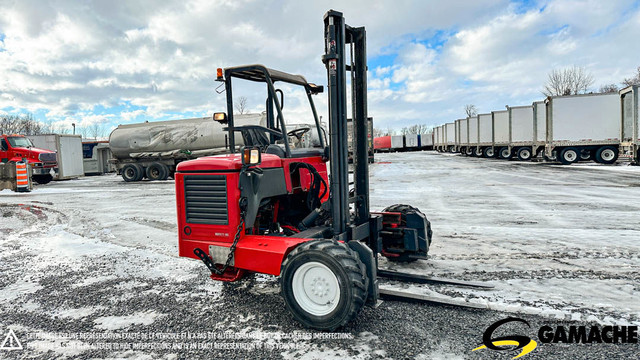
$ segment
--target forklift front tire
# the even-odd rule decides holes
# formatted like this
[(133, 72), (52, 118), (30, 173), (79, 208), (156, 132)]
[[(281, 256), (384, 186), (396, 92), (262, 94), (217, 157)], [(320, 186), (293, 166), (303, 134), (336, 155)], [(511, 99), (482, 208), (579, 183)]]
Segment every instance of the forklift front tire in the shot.
[(281, 290), (286, 306), (296, 320), (309, 328), (332, 331), (347, 324), (355, 318), (365, 304), (369, 280), (366, 275), (366, 269), (356, 253), (345, 244), (332, 240), (312, 240), (296, 247), (286, 258), (281, 267)]

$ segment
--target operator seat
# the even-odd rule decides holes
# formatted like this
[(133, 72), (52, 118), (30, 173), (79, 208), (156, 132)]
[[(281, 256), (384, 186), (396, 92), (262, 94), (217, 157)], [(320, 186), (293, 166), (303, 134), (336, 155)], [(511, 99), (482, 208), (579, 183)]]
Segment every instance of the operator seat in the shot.
[(271, 154), (276, 155), (281, 158), (286, 158), (286, 153), (284, 149), (280, 146), (276, 144), (272, 144), (268, 145), (265, 151), (266, 154)]

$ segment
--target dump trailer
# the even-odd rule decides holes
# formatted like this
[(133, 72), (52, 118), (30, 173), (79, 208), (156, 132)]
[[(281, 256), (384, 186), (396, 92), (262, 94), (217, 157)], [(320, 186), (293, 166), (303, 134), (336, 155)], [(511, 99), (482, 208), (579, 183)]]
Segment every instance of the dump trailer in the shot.
[(478, 145), (476, 153), (477, 156), (491, 158), (495, 155), (493, 147), (493, 121), (491, 112), (484, 114), (478, 114)]
[(574, 163), (580, 160), (592, 160), (604, 164), (612, 164), (617, 160), (619, 151), (621, 122), (620, 118), (621, 110), (620, 97), (618, 93), (609, 93), (607, 94), (590, 94), (548, 97), (545, 101), (547, 126), (546, 135), (545, 155), (549, 158), (556, 157), (562, 164), (567, 165)]
[(56, 152), (57, 158), (57, 168), (53, 176), (53, 180), (63, 180), (72, 179), (84, 176), (83, 158), (82, 139), (82, 135), (60, 134), (47, 134), (43, 135), (33, 135), (27, 136), (36, 147)]
[(640, 127), (639, 112), (640, 106), (639, 95), (640, 87), (636, 85), (622, 89), (620, 92), (621, 112), (621, 140), (619, 153), (621, 157), (629, 158), (636, 165), (640, 164)]
[(534, 127), (535, 127), (533, 106), (507, 106), (510, 127), (509, 156), (515, 156), (522, 161), (527, 161), (533, 158), (535, 141), (534, 136)]
[(455, 148), (456, 144), (455, 140), (456, 136), (455, 131), (455, 123), (451, 122), (453, 123), (448, 123), (444, 125), (444, 144), (445, 146), (444, 151), (450, 152), (451, 153), (455, 152)]
[(468, 146), (465, 153), (469, 156), (478, 156), (478, 115), (472, 116), (467, 118), (468, 138), (469, 136), (468, 142)]
[[(152, 180), (165, 180), (169, 177), (173, 177), (176, 165), (182, 161), (199, 157), (226, 153), (228, 144), (228, 132), (224, 129), (227, 125), (225, 120), (217, 121), (210, 117), (196, 118), (120, 125), (110, 133), (109, 144), (113, 157), (110, 161), (126, 182), (139, 181), (145, 178)], [(246, 125), (259, 123), (264, 126), (265, 114), (245, 114), (237, 116), (237, 122)], [(242, 145), (243, 139), (238, 139), (238, 145)]]
[(532, 104), (533, 109), (534, 131), (534, 144), (532, 150), (533, 154), (531, 155), (534, 157), (539, 157), (544, 151), (546, 143), (546, 105), (544, 101), (537, 101)]

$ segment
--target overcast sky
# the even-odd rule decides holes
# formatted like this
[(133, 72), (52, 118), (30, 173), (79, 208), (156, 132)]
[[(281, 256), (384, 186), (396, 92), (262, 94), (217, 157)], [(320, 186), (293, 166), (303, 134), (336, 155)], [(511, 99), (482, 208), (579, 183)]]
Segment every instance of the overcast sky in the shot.
[[(348, 25), (367, 27), (369, 75), (369, 112), (378, 128), (399, 128), (413, 124), (437, 125), (464, 117), (464, 104), (475, 104), (481, 112), (504, 109), (505, 105), (526, 105), (542, 98), (541, 90), (550, 69), (576, 65), (585, 67), (595, 77), (594, 92), (603, 84), (619, 83), (626, 77), (631, 77), (640, 63), (640, 1), (625, 0), (591, 1), (554, 0), (526, 1), (491, 0), (405, 1), (336, 1), (202, 0), (154, 1), (0, 0), (0, 112), (14, 114), (32, 112), (39, 120), (69, 127), (73, 121), (81, 128), (99, 122), (107, 129), (126, 123), (211, 115), (215, 111), (225, 111), (224, 94), (215, 93), (215, 68), (255, 63), (305, 76), (311, 83), (326, 84), (326, 71), (320, 59), (323, 52), (323, 14), (332, 8), (343, 12)], [(319, 114), (326, 114), (326, 93), (316, 98)], [(303, 109), (299, 101), (285, 102), (294, 113)]]

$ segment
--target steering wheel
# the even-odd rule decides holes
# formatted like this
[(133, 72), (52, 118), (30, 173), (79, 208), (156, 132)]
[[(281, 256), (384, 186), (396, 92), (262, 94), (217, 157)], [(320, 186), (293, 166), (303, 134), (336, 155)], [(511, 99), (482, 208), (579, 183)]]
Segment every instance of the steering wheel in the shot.
[(294, 136), (299, 140), (301, 140), (303, 135), (310, 131), (312, 129), (309, 127), (303, 127), (295, 129), (294, 129), (288, 132), (287, 135), (290, 136)]

